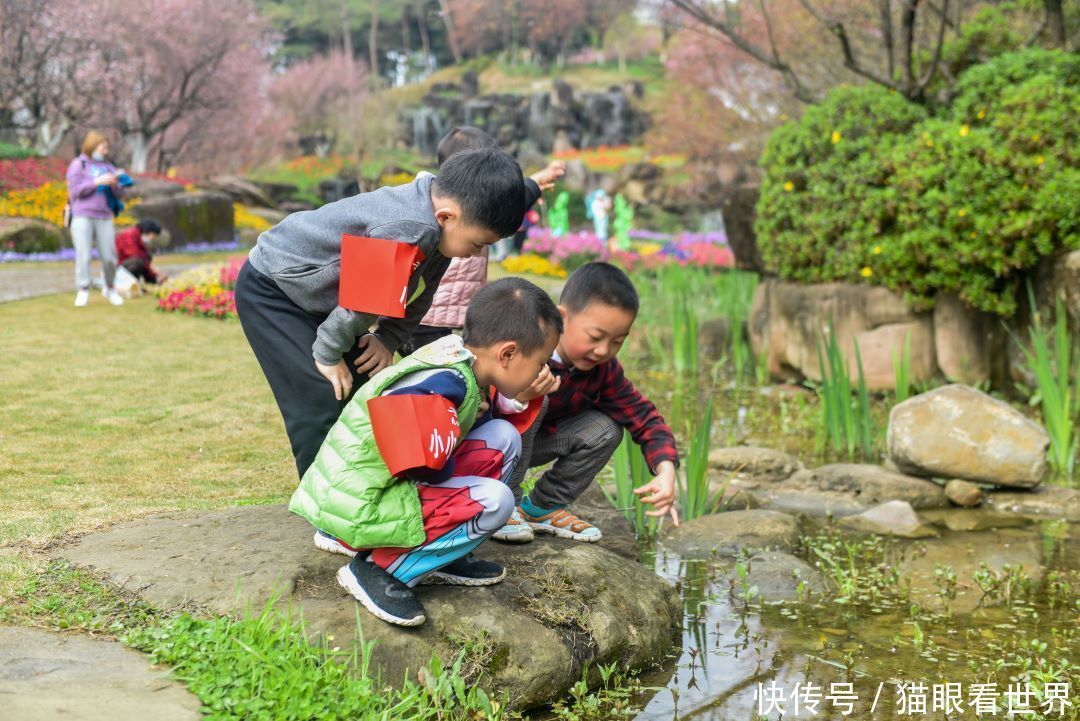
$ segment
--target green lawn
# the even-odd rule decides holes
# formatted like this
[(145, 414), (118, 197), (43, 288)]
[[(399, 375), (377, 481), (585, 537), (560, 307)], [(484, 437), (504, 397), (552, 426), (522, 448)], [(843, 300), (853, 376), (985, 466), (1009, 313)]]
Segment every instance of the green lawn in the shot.
[(0, 305), (0, 347), (4, 348), (0, 387), (5, 402), (0, 437), (0, 601), (27, 570), (33, 551), (70, 533), (85, 532), (106, 524), (160, 511), (285, 501), (296, 484), (296, 475), (282, 423), (268, 387), (237, 323), (157, 313), (152, 298), (135, 299), (118, 308), (95, 302), (85, 309), (72, 308), (68, 293)]
[[(217, 508), (238, 504), (284, 502), (296, 485), (296, 474), (283, 425), (269, 389), (237, 323), (159, 313), (152, 297), (137, 298), (118, 308), (94, 301), (85, 309), (74, 309), (67, 293), (0, 305), (0, 346), (3, 350), (0, 383), (5, 415), (0, 427), (0, 601), (27, 574), (35, 551), (70, 535), (131, 518), (168, 510)], [(550, 291), (562, 284), (555, 279), (532, 278)], [(492, 263), (492, 280), (506, 273)]]

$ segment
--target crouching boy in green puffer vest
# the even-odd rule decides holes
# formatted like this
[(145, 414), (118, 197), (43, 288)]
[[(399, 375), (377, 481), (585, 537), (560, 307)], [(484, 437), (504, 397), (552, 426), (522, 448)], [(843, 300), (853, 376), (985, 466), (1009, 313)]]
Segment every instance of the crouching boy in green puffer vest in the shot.
[[(514, 497), (506, 484), (520, 456), (520, 435), (509, 421), (491, 418), (485, 399), (491, 385), (508, 398), (523, 392), (538, 376), (557, 344), (563, 325), (557, 307), (542, 289), (520, 278), (504, 278), (480, 289), (468, 307), (462, 337), (448, 336), (422, 348), (371, 378), (354, 396), (331, 429), (290, 503), (289, 508), (316, 526), (315, 545), (320, 549), (353, 557), (337, 574), (338, 582), (380, 620), (413, 627), (425, 621), (425, 611), (411, 589), (423, 581), (473, 586), (496, 584), (506, 575), (503, 566), (473, 557), (470, 552), (506, 523), (514, 507)], [(418, 453), (426, 458), (423, 464), (402, 468), (403, 458), (414, 459)]]

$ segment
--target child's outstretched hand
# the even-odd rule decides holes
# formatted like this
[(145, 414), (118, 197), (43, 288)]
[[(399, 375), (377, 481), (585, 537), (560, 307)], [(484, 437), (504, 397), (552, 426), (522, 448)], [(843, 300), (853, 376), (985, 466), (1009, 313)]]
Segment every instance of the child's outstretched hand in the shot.
[(552, 393), (558, 390), (561, 384), (561, 379), (552, 373), (548, 365), (544, 365), (538, 376), (528, 388), (517, 396), (516, 399), (519, 403), (527, 403), (532, 400)]
[(343, 359), (332, 365), (325, 365), (315, 361), (316, 366), (321, 375), (327, 379), (332, 385), (334, 389), (336, 399), (340, 401), (348, 397), (351, 391), (353, 382), (351, 374), (344, 359)]
[(557, 180), (565, 174), (565, 162), (553, 159), (545, 168), (530, 176), (531, 179), (536, 182), (542, 192), (553, 188)]
[(634, 489), (633, 493), (639, 496), (642, 503), (653, 505), (654, 509), (645, 513), (648, 517), (660, 517), (670, 514), (675, 526), (679, 526), (678, 513), (674, 505), (675, 495), (675, 465), (670, 461), (662, 461), (658, 466), (656, 475), (652, 481), (638, 488)]
[(357, 373), (372, 376), (390, 365), (393, 359), (393, 353), (389, 351), (374, 334), (366, 334), (359, 339), (358, 347), (364, 350), (355, 362)]

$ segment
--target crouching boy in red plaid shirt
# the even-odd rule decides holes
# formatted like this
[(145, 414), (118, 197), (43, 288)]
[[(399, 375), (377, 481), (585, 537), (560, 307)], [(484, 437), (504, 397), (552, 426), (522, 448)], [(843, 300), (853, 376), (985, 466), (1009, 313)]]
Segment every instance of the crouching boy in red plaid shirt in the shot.
[[(522, 434), (522, 452), (518, 467), (507, 482), (519, 503), (508, 523), (491, 537), (507, 542), (529, 542), (537, 532), (585, 542), (595, 542), (602, 537), (600, 529), (565, 508), (585, 491), (622, 441), (624, 427), (641, 448), (655, 479), (634, 491), (644, 503), (653, 505), (650, 516), (671, 515), (676, 526), (679, 522), (674, 504), (675, 473), (678, 456), (673, 433), (655, 407), (626, 377), (616, 357), (636, 318), (640, 300), (632, 283), (623, 271), (608, 263), (596, 262), (581, 266), (567, 281), (558, 303), (565, 327), (549, 365), (529, 389), (514, 399), (499, 398), (500, 410), (504, 413), (523, 412), (529, 404), (546, 395), (546, 402), (528, 430)], [(545, 471), (527, 497), (522, 495), (521, 485), (526, 469), (553, 461), (553, 466)]]

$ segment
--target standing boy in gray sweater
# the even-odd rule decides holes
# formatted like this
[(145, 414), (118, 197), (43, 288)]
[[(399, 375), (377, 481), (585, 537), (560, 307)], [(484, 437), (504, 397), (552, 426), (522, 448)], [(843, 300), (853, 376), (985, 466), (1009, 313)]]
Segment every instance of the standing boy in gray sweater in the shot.
[[(516, 230), (538, 189), (533, 182), (526, 185), (516, 161), (502, 151), (491, 148), (457, 154), (441, 167), (437, 178), (426, 174), (408, 184), (356, 195), (311, 211), (294, 213), (261, 235), (238, 276), (234, 298), (243, 330), (270, 385), (283, 418), (300, 477), (307, 470), (332, 424), (336, 421), (355, 388), (392, 362), (394, 352), (405, 343), (427, 310), (451, 257), (471, 257)], [(342, 235), (353, 235), (390, 240), (418, 246), (420, 261), (409, 277), (405, 318), (390, 318), (346, 309), (338, 305)]]

